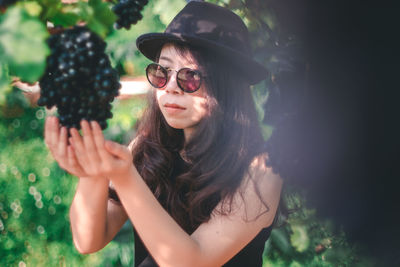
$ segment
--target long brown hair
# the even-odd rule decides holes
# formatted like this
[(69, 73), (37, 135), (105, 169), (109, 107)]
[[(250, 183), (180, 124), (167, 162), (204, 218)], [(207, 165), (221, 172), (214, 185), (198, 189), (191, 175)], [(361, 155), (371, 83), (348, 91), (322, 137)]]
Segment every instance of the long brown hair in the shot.
[[(232, 197), (239, 187), (252, 159), (263, 152), (263, 140), (259, 126), (250, 87), (245, 77), (229, 64), (212, 51), (196, 47), (188, 47), (182, 44), (175, 43), (174, 47), (179, 54), (183, 56), (190, 54), (204, 70), (207, 75), (205, 79), (209, 115), (202, 119), (197, 126), (194, 134), (186, 144), (184, 139), (183, 130), (170, 127), (164, 118), (158, 106), (154, 91), (150, 96), (148, 107), (138, 125), (136, 142), (133, 148), (133, 161), (139, 172), (154, 194), (175, 220), (189, 233), (193, 232), (200, 224), (209, 220), (211, 213), (221, 200), (228, 204), (223, 206), (228, 208), (219, 210), (223, 215), (230, 212), (232, 208)], [(177, 165), (181, 151), (185, 154), (186, 168), (175, 177)]]

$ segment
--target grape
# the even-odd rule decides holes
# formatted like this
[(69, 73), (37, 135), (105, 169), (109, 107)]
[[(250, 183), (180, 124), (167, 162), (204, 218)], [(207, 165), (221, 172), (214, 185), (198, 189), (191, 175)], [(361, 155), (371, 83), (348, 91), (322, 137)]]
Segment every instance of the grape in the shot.
[(5, 8), (17, 2), (17, 0), (0, 0), (0, 8)]
[(49, 108), (56, 106), (58, 110), (58, 115), (60, 123), (68, 128), (80, 128), (80, 121), (83, 119), (97, 121), (104, 130), (107, 126), (106, 120), (112, 117), (111, 103), (118, 94), (120, 86), (118, 73), (112, 67), (107, 55), (104, 52), (106, 45), (102, 39), (84, 26), (76, 26), (71, 29), (66, 30), (53, 35), (47, 40), (51, 53), (46, 60), (46, 69), (44, 75), (40, 78), (39, 83), (41, 90), (41, 95), (38, 101), (38, 105)]
[(148, 2), (148, 0), (119, 0), (117, 4), (113, 6), (112, 11), (116, 14), (118, 18), (115, 24), (115, 29), (119, 29), (123, 28), (130, 29), (131, 25), (136, 23), (143, 18), (141, 12), (143, 8)]

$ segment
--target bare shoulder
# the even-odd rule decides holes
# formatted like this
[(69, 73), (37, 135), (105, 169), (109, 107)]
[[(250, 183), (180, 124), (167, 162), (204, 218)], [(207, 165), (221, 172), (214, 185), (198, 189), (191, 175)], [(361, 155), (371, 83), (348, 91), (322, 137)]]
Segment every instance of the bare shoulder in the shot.
[[(232, 202), (223, 200), (216, 207), (209, 221), (201, 224), (191, 236), (200, 246), (206, 262), (205, 266), (220, 266), (226, 262), (253, 240), (262, 229), (271, 225), (275, 216), (279, 202), (282, 185), (282, 179), (271, 170), (265, 163), (266, 159), (266, 155), (260, 155), (253, 159), (239, 188), (232, 197)], [(217, 211), (227, 211), (222, 213)]]
[(273, 172), (271, 167), (267, 166), (266, 162), (268, 158), (268, 154), (264, 153), (254, 157), (250, 165), (248, 170), (248, 174), (245, 178), (244, 180), (247, 181), (251, 180), (256, 183), (267, 184), (271, 185), (274, 184), (279, 184), (283, 183), (281, 177), (277, 174)]
[(240, 204), (237, 206), (244, 206), (244, 210), (247, 218), (251, 220), (258, 218), (262, 221), (265, 227), (269, 226), (273, 222), (278, 206), (283, 182), (281, 177), (273, 172), (271, 167), (267, 166), (266, 161), (268, 156), (266, 153), (257, 156), (253, 159), (238, 191), (238, 196), (236, 202)]

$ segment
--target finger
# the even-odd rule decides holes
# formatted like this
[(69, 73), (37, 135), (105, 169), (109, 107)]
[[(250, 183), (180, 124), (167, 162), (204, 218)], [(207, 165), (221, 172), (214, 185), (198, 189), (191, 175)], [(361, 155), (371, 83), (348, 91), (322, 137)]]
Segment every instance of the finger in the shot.
[(60, 131), (59, 141), (58, 146), (58, 156), (62, 158), (66, 157), (67, 147), (67, 131), (66, 127), (62, 127)]
[(83, 141), (87, 154), (89, 158), (92, 162), (98, 162), (100, 161), (100, 157), (97, 150), (90, 125), (89, 125), (88, 121), (82, 119), (81, 124), (83, 135)]
[(82, 151), (84, 147), (82, 139), (77, 129), (75, 128), (70, 128), (70, 132), (71, 138), (70, 136), (69, 141), (73, 143), (74, 145), (74, 149), (76, 148), (80, 149), (81, 147)]
[(131, 160), (131, 153), (126, 147), (114, 142), (107, 140), (105, 142), (105, 147), (107, 150), (108, 151), (115, 156), (120, 158), (124, 160)]
[(50, 148), (58, 144), (59, 130), (59, 126), (58, 119), (55, 117), (49, 117), (46, 121), (46, 130), (45, 135), (46, 141)]
[(45, 121), (45, 139), (47, 136), (47, 138), (50, 136), (46, 135), (46, 133), (48, 134), (50, 130), (50, 126), (52, 119), (53, 121), (53, 116), (48, 116)]
[(84, 167), (84, 169), (89, 166), (89, 162), (86, 156), (86, 153), (84, 144), (82, 138), (76, 128), (71, 128), (70, 130), (71, 138), (69, 139), (70, 143), (72, 146), (74, 154), (80, 164), (80, 165)]
[(49, 138), (48, 134), (49, 136), (50, 123), (51, 117), (47, 117), (45, 121), (44, 130), (44, 137), (47, 144), (47, 139)]
[(103, 161), (110, 161), (111, 159), (111, 157), (108, 151), (104, 148), (105, 140), (100, 126), (96, 121), (92, 121), (91, 123), (92, 131), (93, 136), (96, 147), (100, 157)]
[(78, 176), (81, 175), (82, 177), (84, 172), (83, 170), (81, 166), (80, 166), (73, 150), (72, 146), (68, 146), (67, 149), (67, 158), (69, 166), (72, 168), (73, 175), (74, 174)]

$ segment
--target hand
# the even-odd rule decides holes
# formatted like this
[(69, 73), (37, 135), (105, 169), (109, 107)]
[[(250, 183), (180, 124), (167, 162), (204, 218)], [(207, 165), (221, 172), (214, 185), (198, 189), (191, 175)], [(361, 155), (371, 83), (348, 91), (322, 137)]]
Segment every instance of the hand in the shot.
[(60, 127), (59, 120), (55, 117), (46, 117), (44, 136), (45, 134), (45, 142), (47, 146), (52, 154), (55, 160), (58, 162), (59, 166), (68, 172), (78, 177), (87, 177), (88, 175), (84, 170), (79, 164), (73, 152), (72, 147), (68, 145), (67, 138), (67, 127)]
[(101, 128), (97, 122), (93, 121), (89, 124), (87, 120), (82, 120), (81, 125), (83, 136), (81, 136), (77, 130), (73, 128), (70, 130), (71, 136), (69, 140), (72, 145), (73, 151), (78, 162), (82, 169), (91, 176), (104, 176), (111, 180), (130, 175), (135, 168), (132, 162), (132, 155), (128, 148), (117, 143), (104, 139)]

